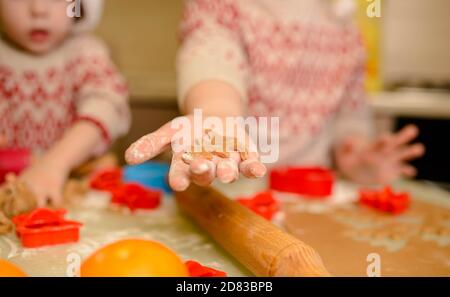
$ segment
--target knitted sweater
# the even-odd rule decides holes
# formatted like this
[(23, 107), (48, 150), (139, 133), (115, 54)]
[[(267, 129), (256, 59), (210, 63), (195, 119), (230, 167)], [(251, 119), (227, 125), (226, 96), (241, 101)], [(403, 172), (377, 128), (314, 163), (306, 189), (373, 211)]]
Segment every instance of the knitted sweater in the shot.
[(365, 55), (359, 32), (351, 21), (338, 18), (333, 12), (329, 1), (316, 0), (186, 0), (183, 18), (180, 29), (182, 42), (177, 60), (179, 99), (181, 105), (187, 93), (197, 83), (207, 80), (217, 80), (228, 83), (238, 91), (245, 102), (250, 116), (280, 117), (280, 157), (277, 164), (316, 165), (331, 166), (331, 148), (345, 136), (356, 134), (368, 137), (371, 133), (371, 122), (365, 98), (364, 83)]
[(59, 47), (46, 55), (35, 56), (15, 48), (4, 40), (0, 39), (0, 135), (6, 136), (9, 146), (29, 148), (38, 153), (46, 150), (62, 137), (65, 131), (77, 121), (88, 121), (101, 130), (104, 140), (95, 153), (99, 153), (108, 147), (110, 142), (128, 131), (130, 123), (129, 108), (127, 102), (127, 89), (122, 77), (118, 72), (111, 60), (107, 48), (97, 39), (89, 34), (72, 35)]

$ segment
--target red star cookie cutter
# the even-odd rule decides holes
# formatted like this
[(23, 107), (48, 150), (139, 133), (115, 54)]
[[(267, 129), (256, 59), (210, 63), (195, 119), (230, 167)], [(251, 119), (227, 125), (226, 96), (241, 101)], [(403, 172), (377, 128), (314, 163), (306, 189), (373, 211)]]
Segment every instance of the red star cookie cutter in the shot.
[(63, 219), (67, 211), (63, 209), (55, 210), (44, 208), (40, 208), (26, 214), (19, 215), (13, 218), (13, 221), (16, 227), (16, 234), (20, 239), (23, 246), (27, 248), (34, 248), (38, 247), (76, 242), (79, 240), (79, 231), (82, 225), (81, 223)]
[(123, 176), (121, 168), (111, 168), (109, 169), (101, 170), (93, 174), (90, 180), (90, 188), (101, 191), (109, 191), (113, 190), (118, 187), (122, 184), (122, 176)]
[(139, 184), (131, 183), (123, 184), (112, 191), (112, 203), (122, 205), (128, 207), (132, 211), (139, 209), (153, 209), (157, 208), (160, 204), (162, 195), (161, 191), (152, 190), (143, 186)]
[(204, 266), (197, 262), (192, 260), (188, 260), (185, 264), (188, 270), (191, 277), (226, 277), (227, 275), (225, 272), (218, 270), (205, 266)]
[(335, 177), (333, 172), (331, 170), (319, 167), (287, 167), (271, 170), (269, 180), (270, 188), (277, 191), (293, 193), (318, 198), (322, 197), (323, 198), (331, 195)]
[(405, 192), (401, 192), (395, 193), (391, 187), (387, 186), (380, 190), (362, 189), (359, 193), (359, 200), (360, 204), (365, 205), (383, 212), (395, 214), (399, 214), (402, 213), (409, 207), (411, 198), (409, 193)]
[(242, 205), (248, 208), (254, 212), (260, 215), (268, 220), (271, 220), (275, 214), (279, 209), (278, 202), (274, 198), (271, 192), (269, 191), (267, 192), (262, 192), (257, 194), (250, 198), (237, 198), (236, 201)]
[(111, 202), (115, 204), (128, 207), (133, 212), (138, 209), (156, 209), (160, 204), (162, 196), (162, 191), (153, 190), (136, 183), (123, 183), (123, 172), (121, 168), (112, 168), (97, 172), (92, 177), (90, 181), (90, 186), (92, 189), (109, 192), (112, 195)]

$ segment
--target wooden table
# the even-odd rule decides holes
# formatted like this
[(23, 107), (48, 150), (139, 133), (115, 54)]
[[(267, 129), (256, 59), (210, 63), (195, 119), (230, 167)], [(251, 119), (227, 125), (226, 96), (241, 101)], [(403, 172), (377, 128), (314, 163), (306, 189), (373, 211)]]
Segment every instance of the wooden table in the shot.
[[(84, 222), (80, 242), (73, 244), (33, 249), (22, 249), (15, 235), (11, 235), (0, 237), (0, 257), (7, 259), (23, 268), (30, 276), (73, 276), (74, 268), (80, 261), (102, 245), (119, 239), (134, 237), (145, 238), (160, 241), (177, 252), (184, 260), (193, 259), (202, 263), (225, 271), (231, 276), (246, 276), (251, 274), (247, 270), (229, 256), (222, 248), (218, 246), (201, 230), (186, 217), (180, 213), (172, 196), (166, 196), (161, 208), (152, 212), (125, 213), (110, 209), (108, 205), (108, 198), (104, 194), (92, 192), (88, 195), (81, 204), (69, 209), (69, 218)], [(395, 187), (408, 190), (421, 199), (427, 199), (444, 207), (450, 207), (450, 193), (424, 183), (400, 182)], [(241, 179), (237, 182), (228, 186), (217, 184), (217, 188), (229, 196), (233, 197), (249, 195), (266, 188), (265, 180), (258, 181)], [(337, 190), (328, 203), (345, 203), (356, 189), (353, 185), (339, 181)], [(450, 261), (450, 255), (445, 261)]]

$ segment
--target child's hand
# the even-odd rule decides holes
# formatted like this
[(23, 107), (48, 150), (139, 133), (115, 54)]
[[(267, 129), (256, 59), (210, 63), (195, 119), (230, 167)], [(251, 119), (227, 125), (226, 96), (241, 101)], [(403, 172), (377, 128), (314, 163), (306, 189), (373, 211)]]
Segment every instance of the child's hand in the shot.
[(383, 184), (390, 183), (402, 175), (409, 177), (416, 175), (416, 169), (405, 162), (419, 157), (424, 154), (425, 148), (423, 144), (409, 144), (412, 140), (416, 138), (419, 132), (417, 126), (409, 125), (397, 133), (385, 135), (381, 136), (371, 143), (368, 143), (361, 139), (355, 138), (349, 138), (342, 143), (336, 150), (336, 162), (339, 170), (347, 177), (357, 182), (365, 184), (371, 184), (376, 183)]
[(62, 202), (62, 196), (64, 185), (70, 171), (63, 165), (56, 162), (52, 161), (51, 156), (45, 156), (45, 157), (37, 161), (22, 173), (20, 177), (30, 189), (31, 192), (36, 196), (38, 207), (44, 207), (49, 204), (56, 207), (60, 206)]
[[(245, 176), (249, 178), (255, 178), (264, 176), (266, 172), (265, 166), (260, 162), (258, 153), (254, 152), (249, 152), (246, 160), (242, 160), (239, 152), (232, 152), (228, 158), (222, 158), (215, 155), (211, 160), (204, 158), (197, 158), (191, 161), (188, 166), (183, 159), (183, 151), (175, 152), (174, 151), (169, 176), (169, 183), (172, 188), (177, 191), (184, 191), (192, 181), (198, 185), (205, 186), (211, 184), (216, 177), (223, 183), (230, 183), (238, 179), (240, 171)], [(189, 130), (190, 135), (176, 135), (179, 130), (171, 127), (171, 121), (156, 131), (143, 137), (129, 147), (125, 155), (126, 160), (130, 164), (138, 164), (146, 161), (156, 156), (171, 145), (176, 140), (174, 136), (191, 138), (193, 132)], [(190, 122), (193, 128), (193, 116), (181, 117)]]

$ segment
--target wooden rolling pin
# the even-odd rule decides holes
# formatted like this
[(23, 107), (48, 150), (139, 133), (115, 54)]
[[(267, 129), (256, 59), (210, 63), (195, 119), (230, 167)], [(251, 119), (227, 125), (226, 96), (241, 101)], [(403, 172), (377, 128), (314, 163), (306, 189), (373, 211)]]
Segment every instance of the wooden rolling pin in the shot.
[(217, 242), (241, 263), (257, 276), (330, 276), (329, 272), (325, 268), (320, 257), (316, 251), (309, 246), (281, 230), (271, 223), (215, 190), (209, 187), (201, 187), (192, 184), (186, 191), (174, 194), (181, 209), (189, 215)]

